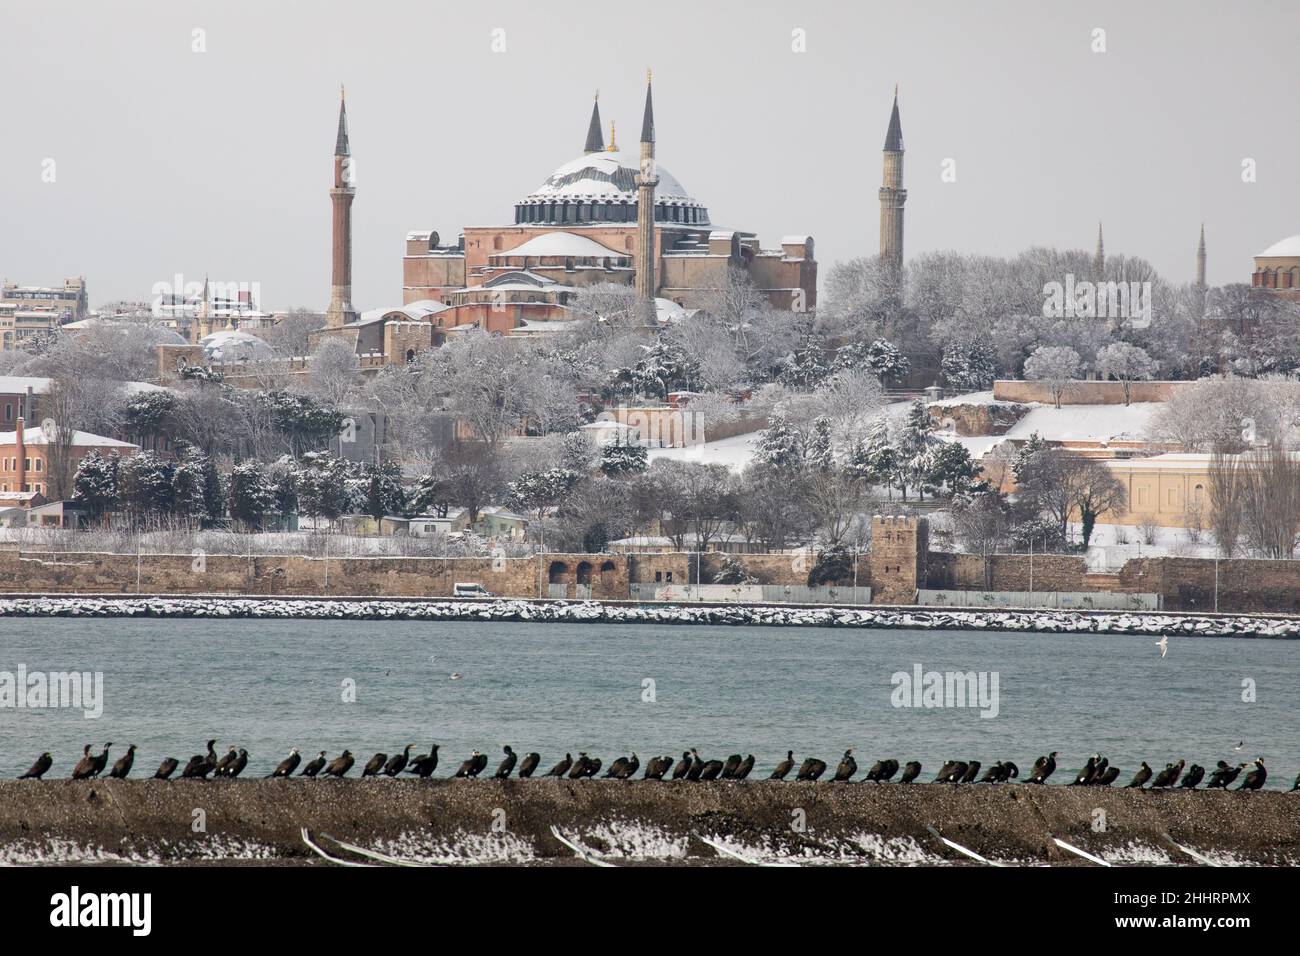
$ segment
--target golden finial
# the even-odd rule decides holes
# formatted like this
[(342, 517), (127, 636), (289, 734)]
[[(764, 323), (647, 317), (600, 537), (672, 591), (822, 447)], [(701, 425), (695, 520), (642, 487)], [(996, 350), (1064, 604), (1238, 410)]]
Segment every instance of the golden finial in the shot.
[(647, 83), (648, 85), (652, 83), (652, 72), (650, 68), (647, 68)]
[(899, 84), (896, 82), (894, 90), (894, 97), (897, 98), (899, 91)]
[(594, 97), (595, 101), (599, 101), (599, 90), (598, 87), (595, 91), (595, 95)]
[(346, 94), (345, 87), (342, 83), (340, 86), (340, 92), (341, 100), (346, 100)]
[(615, 126), (615, 121), (611, 119), (610, 124), (611, 129), (610, 132), (610, 142), (606, 152), (617, 152), (618, 148), (616, 143)]

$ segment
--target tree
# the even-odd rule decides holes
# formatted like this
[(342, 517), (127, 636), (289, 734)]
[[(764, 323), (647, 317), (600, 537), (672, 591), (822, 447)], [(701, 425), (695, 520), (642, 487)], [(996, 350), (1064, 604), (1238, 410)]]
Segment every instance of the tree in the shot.
[(946, 493), (950, 495), (963, 494), (986, 487), (985, 483), (976, 481), (982, 469), (975, 463), (966, 447), (958, 442), (940, 441), (934, 448), (929, 461), (929, 468), (924, 479), (924, 486), (935, 495)]
[(980, 555), (984, 560), (986, 589), (992, 589), (992, 569), (990, 557), (1007, 543), (1011, 525), (1011, 511), (1004, 495), (996, 491), (980, 491), (970, 494), (962, 493), (954, 496), (951, 509), (954, 530), (959, 540), (969, 552)]
[(997, 356), (993, 347), (983, 340), (952, 341), (944, 347), (941, 368), (944, 379), (952, 387), (964, 392), (982, 391), (991, 388), (999, 372)]
[(174, 470), (171, 463), (151, 452), (142, 452), (122, 460), (118, 469), (118, 495), (124, 509), (138, 526), (147, 516), (169, 513), (173, 506), (173, 488)]
[(1057, 409), (1060, 409), (1062, 396), (1078, 376), (1081, 365), (1080, 355), (1072, 348), (1059, 346), (1040, 346), (1031, 354), (1024, 367), (1024, 373), (1027, 380), (1043, 382), (1048, 388)]
[(884, 339), (877, 339), (869, 343), (859, 341), (843, 346), (837, 350), (832, 367), (834, 371), (864, 368), (873, 372), (882, 385), (887, 382), (898, 383), (906, 378), (911, 368), (911, 363), (896, 346)]
[(1243, 518), (1245, 536), (1254, 552), (1265, 558), (1288, 559), (1295, 555), (1300, 524), (1300, 456), (1275, 442), (1266, 447), (1254, 449), (1243, 457), (1241, 474)]
[(767, 419), (767, 428), (759, 433), (755, 442), (756, 448), (753, 460), (756, 465), (789, 475), (799, 471), (804, 463), (805, 456), (802, 436), (781, 413), (777, 412)]
[(246, 461), (234, 466), (230, 476), (229, 495), (229, 509), (231, 517), (247, 526), (261, 529), (265, 519), (273, 510), (275, 502), (275, 488), (259, 462)]
[(648, 453), (645, 447), (638, 444), (615, 442), (603, 446), (601, 450), (600, 470), (606, 477), (615, 477), (644, 472), (648, 467)]
[(1208, 479), (1208, 492), (1211, 513), (1210, 520), (1216, 544), (1221, 555), (1226, 558), (1232, 558), (1239, 548), (1243, 513), (1243, 483), (1239, 457), (1217, 448), (1210, 459)]
[(154, 390), (135, 393), (126, 403), (124, 417), (124, 426), (129, 434), (141, 439), (154, 438), (171, 429), (172, 419), (179, 403), (177, 396), (171, 390)]
[(171, 500), (173, 510), (176, 516), (188, 522), (203, 523), (211, 518), (207, 506), (208, 496), (206, 484), (209, 479), (209, 459), (199, 449), (185, 442), (179, 442), (177, 449), (177, 460), (171, 474)]
[(1122, 515), (1127, 509), (1126, 491), (1122, 482), (1101, 462), (1095, 459), (1067, 458), (1068, 467), (1072, 471), (1073, 503), (1080, 517), (1083, 548), (1088, 547), (1097, 520), (1107, 514)]
[(344, 405), (360, 380), (359, 359), (353, 345), (345, 340), (328, 336), (318, 345), (311, 357), (308, 369), (308, 388), (330, 408), (337, 409)]
[(77, 504), (86, 508), (92, 518), (99, 518), (115, 509), (119, 504), (117, 479), (120, 459), (114, 452), (104, 456), (97, 450), (92, 450), (79, 463), (73, 482), (75, 490), (74, 498)]
[(552, 469), (542, 472), (529, 472), (522, 475), (508, 486), (507, 504), (533, 516), (539, 531), (539, 544), (545, 548), (545, 519), (547, 511), (560, 505), (564, 499), (581, 479), (580, 474), (562, 469)]
[(807, 582), (808, 586), (831, 585), (852, 581), (855, 556), (848, 548), (840, 544), (836, 544), (819, 552), (808, 575)]
[(1142, 348), (1123, 341), (1110, 344), (1099, 350), (1097, 354), (1097, 369), (1102, 375), (1111, 377), (1122, 383), (1125, 405), (1131, 405), (1131, 387), (1133, 381), (1151, 379), (1155, 372), (1156, 364)]
[(376, 464), (363, 465), (363, 475), (366, 481), (366, 494), (365, 513), (377, 520), (389, 515), (403, 515), (407, 508), (407, 495), (401, 479), (401, 470), (398, 464), (389, 459)]
[(418, 478), (411, 492), (409, 506), (413, 514), (428, 515), (445, 518), (449, 512), (451, 493), (450, 486), (440, 475), (426, 474)]
[(296, 478), (296, 494), (298, 508), (301, 514), (317, 518), (324, 518), (332, 524), (342, 515), (349, 512), (351, 503), (347, 480), (354, 469), (350, 462), (326, 452), (313, 452), (302, 456)]

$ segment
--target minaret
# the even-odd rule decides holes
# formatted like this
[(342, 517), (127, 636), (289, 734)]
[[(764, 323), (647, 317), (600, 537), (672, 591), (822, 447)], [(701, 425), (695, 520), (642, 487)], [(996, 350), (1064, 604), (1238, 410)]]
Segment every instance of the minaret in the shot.
[(201, 295), (201, 301), (194, 325), (197, 333), (194, 339), (195, 343), (212, 333), (212, 329), (209, 299), (209, 282), (206, 272)]
[(896, 266), (901, 266), (903, 259), (904, 211), (907, 193), (903, 186), (903, 163), (904, 149), (898, 103), (898, 90), (896, 84), (893, 106), (884, 147), (883, 182), (879, 191), (880, 209), (880, 257)]
[(334, 161), (334, 187), (329, 191), (333, 208), (332, 239), (332, 276), (330, 304), (326, 316), (326, 327), (336, 329), (356, 319), (357, 315), (351, 301), (351, 206), (354, 198), (353, 173), (346, 119), (345, 93), (342, 89)]
[(1105, 277), (1105, 257), (1102, 224), (1099, 220), (1098, 227), (1097, 240), (1093, 263), (1094, 280), (1103, 281)]
[(1195, 283), (1197, 288), (1202, 289), (1206, 289), (1206, 248), (1204, 224), (1202, 222), (1196, 258), (1196, 278)]
[(635, 266), (635, 286), (642, 315), (641, 324), (645, 327), (657, 326), (655, 299), (656, 290), (655, 261), (655, 188), (659, 181), (655, 165), (655, 133), (652, 102), (652, 76), (647, 71), (647, 89), (640, 143), (640, 171), (635, 178), (638, 192), (636, 261)]
[(603, 151), (604, 147), (598, 103), (599, 94), (597, 90), (584, 149), (586, 155)]

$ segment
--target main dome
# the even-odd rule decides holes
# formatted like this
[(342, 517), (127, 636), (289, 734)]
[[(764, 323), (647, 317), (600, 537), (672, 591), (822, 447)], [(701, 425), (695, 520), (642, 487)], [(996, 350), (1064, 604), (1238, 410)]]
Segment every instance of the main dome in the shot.
[(1300, 235), (1294, 235), (1277, 242), (1255, 256), (1259, 258), (1300, 257)]
[[(637, 191), (635, 179), (639, 170), (639, 156), (627, 152), (605, 150), (587, 153), (559, 167), (535, 190), (516, 204), (516, 223), (535, 223), (539, 224), (625, 222), (636, 221)], [(656, 221), (708, 225), (708, 210), (690, 196), (678, 180), (661, 166), (656, 166), (658, 182), (655, 190)]]

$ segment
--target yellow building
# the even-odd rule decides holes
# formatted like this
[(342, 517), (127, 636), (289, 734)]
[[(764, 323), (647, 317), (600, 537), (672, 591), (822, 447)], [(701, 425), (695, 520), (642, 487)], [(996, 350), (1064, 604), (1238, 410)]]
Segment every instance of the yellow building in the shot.
[(1163, 527), (1184, 527), (1199, 514), (1202, 523), (1209, 520), (1209, 478), (1211, 455), (1202, 453), (1168, 453), (1145, 458), (1118, 459), (1106, 461), (1106, 465), (1126, 487), (1128, 506), (1124, 515), (1106, 515), (1107, 523), (1138, 525), (1149, 519)]

